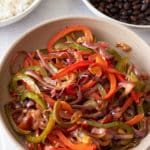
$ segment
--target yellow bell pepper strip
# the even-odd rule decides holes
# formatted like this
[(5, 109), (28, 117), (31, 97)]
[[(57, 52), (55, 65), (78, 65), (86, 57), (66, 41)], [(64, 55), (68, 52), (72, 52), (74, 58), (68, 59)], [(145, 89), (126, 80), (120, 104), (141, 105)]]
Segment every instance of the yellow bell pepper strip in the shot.
[(55, 122), (52, 114), (50, 114), (49, 117), (49, 119), (46, 127), (38, 137), (34, 137), (36, 136), (30, 134), (25, 136), (27, 141), (31, 142), (32, 143), (39, 143), (46, 138), (47, 135), (50, 134), (50, 133), (54, 127), (55, 126)]
[(100, 65), (101, 64), (95, 63), (93, 63), (93, 64), (89, 66), (88, 70), (89, 72), (97, 77), (100, 77), (102, 74), (102, 69)]
[(47, 105), (46, 105), (45, 101), (36, 94), (30, 91), (26, 91), (28, 92), (25, 92), (21, 95), (20, 100), (24, 101), (27, 97), (28, 98), (34, 101), (38, 104), (44, 109), (47, 109)]
[(135, 116), (131, 119), (127, 121), (126, 120), (126, 124), (129, 124), (127, 125), (132, 126), (140, 122), (144, 117), (144, 113), (140, 114), (139, 114)]
[(48, 75), (46, 71), (43, 67), (39, 66), (30, 66), (25, 68), (24, 68), (20, 71), (23, 73), (28, 70), (32, 70), (40, 73), (43, 77), (47, 77)]
[(60, 71), (52, 76), (53, 81), (54, 80), (59, 78), (77, 69), (83, 68), (88, 66), (92, 63), (89, 61), (82, 61), (75, 63), (68, 66), (64, 68)]
[[(21, 86), (19, 84), (18, 86), (18, 81), (23, 81), (24, 82), (30, 87), (31, 91), (35, 92), (37, 94), (41, 94), (41, 93), (38, 87), (35, 83), (33, 79), (29, 77), (29, 76), (22, 73), (18, 73), (14, 75), (11, 80), (10, 84), (9, 88), (10, 86), (10, 92), (16, 92), (17, 94), (20, 93), (19, 87)], [(22, 94), (22, 91), (21, 92)]]
[(9, 104), (8, 104), (4, 106), (5, 112), (7, 116), (8, 120), (14, 131), (20, 134), (25, 135), (29, 134), (32, 132), (28, 130), (24, 130), (18, 127), (13, 118), (11, 112), (11, 108)]
[(54, 35), (51, 39), (48, 44), (48, 51), (50, 52), (56, 42), (62, 38), (63, 38), (68, 34), (72, 33), (73, 32), (82, 31), (84, 34), (86, 42), (92, 42), (93, 40), (93, 36), (90, 30), (85, 26), (79, 25), (74, 25), (76, 26), (71, 26), (67, 27), (63, 30)]
[(65, 145), (72, 150), (96, 150), (96, 145), (94, 144), (86, 144), (80, 143), (82, 144), (76, 144), (72, 142), (67, 138), (65, 136), (60, 130), (56, 130), (55, 132), (56, 134), (59, 138), (64, 144)]
[(108, 68), (108, 64), (107, 60), (105, 60), (99, 53), (95, 55), (96, 57), (96, 63), (99, 63), (102, 67), (107, 68)]
[[(59, 114), (61, 109), (67, 110), (69, 113), (73, 113), (74, 112), (71, 107), (72, 106), (67, 106), (70, 104), (66, 105), (67, 103), (63, 102), (64, 101), (57, 100), (55, 103), (54, 107), (53, 108), (53, 114), (55, 122), (59, 124), (60, 126), (65, 127), (69, 127), (77, 121), (78, 117), (77, 115), (77, 118), (70, 119), (72, 120), (70, 121), (65, 121), (60, 118)], [(64, 107), (63, 108), (64, 103), (66, 106)], [(74, 115), (76, 113), (75, 111)]]
[(116, 78), (114, 74), (109, 73), (108, 76), (110, 84), (110, 88), (107, 94), (101, 99), (106, 100), (107, 100), (115, 94), (117, 86), (117, 83)]
[(107, 128), (118, 127), (123, 129), (126, 130), (127, 133), (133, 134), (133, 129), (125, 123), (120, 121), (116, 121), (104, 124), (98, 123), (94, 121), (86, 120), (84, 120), (88, 125), (99, 128)]

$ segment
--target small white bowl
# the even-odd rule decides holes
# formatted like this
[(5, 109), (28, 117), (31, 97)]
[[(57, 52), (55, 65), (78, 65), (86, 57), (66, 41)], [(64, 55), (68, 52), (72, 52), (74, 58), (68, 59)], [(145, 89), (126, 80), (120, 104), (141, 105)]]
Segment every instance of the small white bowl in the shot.
[[(48, 47), (47, 46), (48, 42), (53, 35), (67, 26), (72, 25), (83, 25), (88, 26), (97, 39), (106, 41), (113, 45), (114, 45), (118, 42), (124, 42), (130, 45), (133, 50), (127, 54), (136, 65), (143, 70), (150, 74), (150, 66), (149, 68), (150, 60), (149, 58), (150, 54), (150, 47), (137, 35), (133, 32), (122, 25), (111, 22), (104, 18), (90, 17), (68, 17), (64, 18), (60, 18), (46, 22), (46, 23), (36, 26), (25, 34), (14, 43), (3, 58), (2, 62), (0, 65), (0, 118), (0, 122), (1, 130), (7, 134), (7, 138), (4, 138), (4, 143), (5, 149), (9, 150), (13, 149), (11, 145), (15, 145), (15, 150), (24, 150), (23, 139), (18, 136), (13, 131), (9, 124), (4, 111), (4, 106), (7, 102), (11, 100), (8, 89), (8, 85), (11, 77), (9, 68), (11, 61), (12, 56), (18, 51), (23, 51), (21, 50), (29, 51)], [(150, 132), (135, 149), (138, 150), (146, 150), (150, 145), (149, 138), (150, 140)]]
[(42, 0), (34, 0), (32, 4), (26, 9), (21, 13), (17, 15), (4, 20), (0, 21), (0, 27), (2, 27), (16, 22), (20, 20), (26, 16), (31, 12), (38, 6), (41, 1)]
[(139, 25), (131, 24), (120, 21), (117, 20), (112, 18), (113, 17), (108, 17), (110, 16), (106, 15), (99, 10), (94, 7), (89, 1), (90, 0), (82, 0), (84, 3), (90, 10), (92, 12), (96, 15), (102, 17), (104, 17), (110, 20), (111, 21), (118, 23), (120, 23), (127, 26), (131, 27), (142, 28), (150, 28), (150, 25)]

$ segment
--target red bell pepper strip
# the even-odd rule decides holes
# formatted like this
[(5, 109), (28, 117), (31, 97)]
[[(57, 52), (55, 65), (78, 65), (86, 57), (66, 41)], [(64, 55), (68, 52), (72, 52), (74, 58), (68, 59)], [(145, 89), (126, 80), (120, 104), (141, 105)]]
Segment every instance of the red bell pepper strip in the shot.
[(106, 100), (107, 100), (113, 96), (116, 91), (117, 85), (117, 83), (115, 75), (110, 73), (111, 74), (108, 74), (109, 81), (110, 83), (110, 87), (109, 92), (105, 95), (107, 96), (105, 96), (101, 99)]
[(71, 127), (67, 129), (67, 132), (72, 132), (79, 128), (80, 127), (76, 124)]
[(75, 63), (68, 66), (64, 68), (60, 71), (52, 76), (53, 81), (55, 79), (57, 79), (67, 74), (68, 73), (69, 73), (77, 69), (83, 68), (88, 66), (92, 63), (89, 61), (82, 61)]
[(113, 116), (110, 114), (107, 115), (99, 122), (103, 124), (111, 122), (113, 120)]
[(136, 92), (134, 91), (136, 90), (132, 90), (131, 93), (131, 95), (133, 99), (135, 102), (136, 103), (138, 104), (139, 102), (139, 98)]
[(81, 87), (81, 91), (83, 91), (83, 92), (87, 90), (96, 84), (96, 81), (95, 80), (91, 80), (89, 81)]
[(144, 113), (140, 114), (139, 114), (134, 117), (131, 119), (127, 121), (126, 120), (126, 124), (129, 124), (127, 125), (132, 126), (140, 122), (144, 117)]
[(59, 32), (51, 38), (51, 39), (48, 44), (48, 51), (50, 52), (55, 43), (62, 38), (68, 34), (73, 33), (71, 32), (82, 31), (84, 33), (86, 42), (92, 42), (93, 40), (93, 36), (91, 32), (86, 26), (76, 25), (75, 26), (71, 26), (67, 27), (63, 30)]
[(82, 144), (76, 144), (72, 143), (69, 139), (65, 137), (63, 133), (59, 130), (55, 131), (55, 132), (57, 136), (58, 136), (61, 141), (63, 141), (64, 144), (72, 150), (96, 150), (96, 145), (94, 144), (86, 144), (80, 143)]

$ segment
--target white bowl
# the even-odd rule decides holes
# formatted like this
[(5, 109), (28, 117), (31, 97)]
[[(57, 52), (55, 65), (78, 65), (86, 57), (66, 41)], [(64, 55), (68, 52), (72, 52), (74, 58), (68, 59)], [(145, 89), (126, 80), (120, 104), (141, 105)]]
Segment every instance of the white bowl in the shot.
[[(65, 27), (71, 25), (79, 24), (81, 25), (85, 25), (89, 27), (97, 38), (97, 39), (104, 40), (114, 45), (115, 43), (120, 42), (124, 42), (132, 46), (133, 50), (129, 53), (128, 54), (131, 59), (132, 57), (132, 61), (145, 71), (147, 71), (150, 75), (150, 66), (149, 68), (150, 60), (149, 58), (150, 54), (150, 47), (138, 36), (136, 34), (125, 27), (121, 25), (115, 23), (109, 22), (105, 19), (101, 18), (77, 17), (69, 17), (65, 18), (62, 18), (46, 22), (46, 23), (39, 25), (32, 29), (15, 42), (11, 48), (10, 48), (0, 64), (0, 119), (0, 123), (2, 127), (1, 131), (2, 130), (7, 133), (7, 141), (10, 141), (9, 144), (5, 144), (6, 150), (11, 149), (10, 146), (12, 144), (16, 146), (15, 150), (23, 150), (24, 148), (23, 149), (22, 139), (15, 134), (12, 130), (6, 118), (4, 111), (4, 106), (7, 102), (11, 100), (11, 98), (8, 91), (8, 84), (11, 78), (9, 70), (10, 61), (12, 57), (16, 51), (27, 50), (25, 51), (40, 49), (40, 48), (44, 48), (46, 47), (49, 40), (52, 36), (53, 35)], [(136, 147), (136, 150), (146, 150), (150, 145), (149, 141), (150, 137), (149, 133), (142, 141), (138, 147)]]
[(2, 27), (16, 22), (20, 20), (26, 16), (30, 13), (38, 6), (41, 1), (42, 0), (34, 0), (32, 4), (26, 9), (21, 13), (17, 15), (4, 20), (0, 21), (0, 27)]
[(99, 10), (94, 7), (89, 1), (90, 0), (82, 0), (87, 7), (88, 7), (90, 11), (94, 13), (96, 15), (102, 17), (104, 17), (110, 20), (111, 21), (125, 25), (130, 27), (143, 28), (150, 28), (150, 25), (139, 25), (131, 24), (119, 21), (110, 17), (107, 15), (106, 15)]

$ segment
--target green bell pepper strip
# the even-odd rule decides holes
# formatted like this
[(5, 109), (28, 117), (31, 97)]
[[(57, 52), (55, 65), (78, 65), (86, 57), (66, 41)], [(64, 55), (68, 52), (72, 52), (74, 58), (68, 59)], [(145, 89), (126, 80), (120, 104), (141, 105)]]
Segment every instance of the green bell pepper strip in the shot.
[(30, 66), (25, 68), (24, 68), (20, 71), (23, 73), (28, 70), (31, 70), (39, 72), (43, 77), (47, 77), (48, 75), (46, 71), (43, 67), (39, 66)]
[(99, 91), (102, 97), (105, 97), (106, 96), (106, 92), (102, 85), (101, 84), (97, 84), (98, 91)]
[(24, 130), (18, 127), (14, 121), (12, 116), (11, 111), (10, 113), (11, 108), (9, 104), (8, 104), (4, 106), (5, 112), (9, 122), (15, 132), (20, 133), (18, 134), (26, 135), (31, 133), (32, 132), (28, 130)]
[(128, 80), (134, 83), (135, 83), (135, 88), (136, 92), (139, 92), (144, 90), (146, 86), (145, 82), (141, 79), (140, 79), (136, 76), (134, 72), (130, 71), (132, 72), (130, 72), (127, 74)]
[(81, 45), (76, 43), (57, 43), (54, 48), (57, 49), (62, 49), (63, 50), (69, 48), (79, 49), (79, 50), (87, 52), (94, 53), (94, 50)]
[(129, 59), (128, 57), (124, 57), (119, 61), (118, 61), (115, 67), (118, 71), (125, 73), (126, 73), (127, 69), (127, 66)]
[(49, 117), (49, 119), (46, 127), (41, 134), (37, 137), (34, 136), (30, 134), (25, 136), (27, 141), (31, 142), (32, 143), (39, 143), (46, 138), (47, 135), (51, 132), (55, 125), (55, 122), (52, 114), (50, 114)]
[(21, 95), (20, 100), (22, 100), (22, 101), (26, 99), (27, 98), (31, 99), (41, 106), (43, 109), (47, 109), (47, 106), (44, 100), (40, 98), (37, 94), (36, 94), (32, 92), (29, 91), (25, 92)]
[(113, 55), (115, 59), (115, 60), (120, 61), (122, 58), (116, 50), (112, 49), (107, 49), (107, 52)]
[(127, 131), (128, 133), (133, 134), (133, 129), (131, 127), (124, 123), (120, 121), (116, 121), (109, 123), (105, 124), (101, 124), (93, 121), (87, 120), (84, 121), (89, 125), (92, 126), (99, 128), (108, 128), (115, 127), (119, 127)]
[(78, 49), (82, 51), (93, 53), (94, 53), (94, 50), (83, 46), (79, 44), (75, 43), (68, 43), (67, 45), (72, 48)]
[[(141, 103), (137, 104), (137, 110), (138, 114), (144, 114), (144, 110), (143, 105), (144, 104)], [(143, 128), (144, 128), (144, 124), (142, 120), (141, 120), (138, 125), (140, 129)]]
[(33, 79), (29, 77), (29, 76), (22, 73), (18, 73), (14, 75), (11, 80), (9, 87), (10, 87), (10, 91), (12, 92), (16, 92), (18, 94), (19, 93), (20, 95), (20, 93), (19, 89), (20, 85), (18, 85), (18, 81), (22, 80), (23, 81), (29, 85), (32, 91), (33, 91), (37, 94), (41, 94), (41, 93), (38, 87), (35, 83)]
[(60, 102), (59, 100), (55, 102), (53, 109), (53, 114), (55, 122), (59, 124), (61, 126), (65, 128), (70, 126), (76, 122), (77, 121), (75, 117), (74, 119), (75, 113), (78, 115), (78, 112), (75, 112), (72, 116), (71, 121), (68, 121), (68, 122), (61, 119), (59, 115), (61, 107), (61, 100)]

